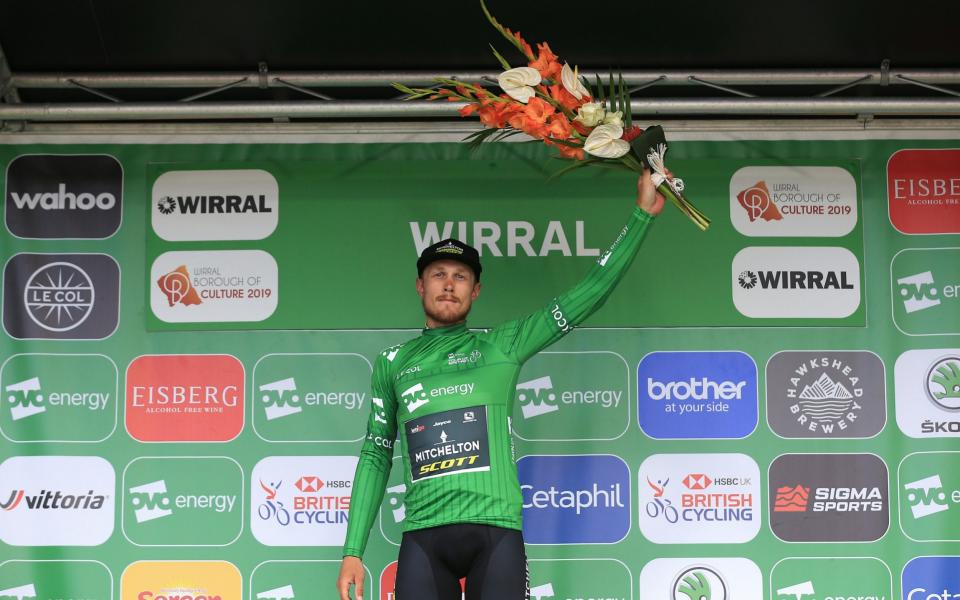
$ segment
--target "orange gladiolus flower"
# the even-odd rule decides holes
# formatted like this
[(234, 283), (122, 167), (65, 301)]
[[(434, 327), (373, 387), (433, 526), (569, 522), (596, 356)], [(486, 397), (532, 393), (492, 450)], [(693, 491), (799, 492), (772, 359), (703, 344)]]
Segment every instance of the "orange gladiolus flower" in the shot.
[(528, 60), (533, 60), (534, 54), (532, 48), (529, 43), (524, 40), (519, 32), (515, 32), (510, 30), (511, 29), (504, 28), (508, 35), (512, 36), (522, 47), (524, 53)]
[(570, 94), (561, 84), (553, 85), (548, 88), (550, 97), (560, 104), (564, 108), (574, 113), (583, 103), (591, 101), (591, 97), (587, 96), (580, 100)]
[(578, 160), (584, 160), (585, 156), (583, 149), (564, 145), (557, 145), (559, 152), (562, 157), (567, 158)]
[(458, 111), (461, 117), (465, 117), (469, 116), (475, 112), (480, 108), (480, 104), (468, 104), (463, 107)]
[(539, 124), (545, 124), (547, 118), (553, 115), (556, 109), (549, 103), (540, 98), (534, 97), (529, 100), (524, 111), (528, 118)]
[(549, 137), (559, 139), (568, 139), (572, 133), (572, 126), (569, 120), (561, 113), (554, 113), (551, 117), (547, 126), (547, 130)]
[(543, 78), (550, 78), (556, 81), (559, 80), (562, 67), (558, 61), (558, 57), (553, 53), (548, 44), (546, 42), (538, 44), (539, 54), (536, 60), (532, 60), (529, 64), (530, 67), (538, 70)]

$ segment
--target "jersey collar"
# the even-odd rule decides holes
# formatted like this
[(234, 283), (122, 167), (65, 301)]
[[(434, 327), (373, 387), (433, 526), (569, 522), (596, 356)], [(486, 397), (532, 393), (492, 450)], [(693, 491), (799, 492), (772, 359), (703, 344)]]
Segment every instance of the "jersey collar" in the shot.
[(442, 327), (432, 328), (424, 328), (422, 334), (426, 336), (449, 336), (461, 334), (467, 331), (467, 327), (465, 322)]

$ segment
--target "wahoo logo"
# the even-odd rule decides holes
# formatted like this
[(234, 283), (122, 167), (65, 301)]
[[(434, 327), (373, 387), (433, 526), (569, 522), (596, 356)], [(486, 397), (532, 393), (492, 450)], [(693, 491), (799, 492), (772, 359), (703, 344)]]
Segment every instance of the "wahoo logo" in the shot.
[(756, 272), (750, 271), (745, 271), (738, 276), (738, 284), (745, 289), (753, 289), (758, 282), (762, 289), (841, 289), (850, 290), (854, 289), (854, 285), (848, 281), (848, 275), (846, 271), (789, 271), (785, 270), (775, 271), (767, 271), (761, 270)]
[(23, 499), (25, 491), (22, 489), (11, 491), (11, 494), (7, 501), (0, 503), (0, 509), (7, 511), (11, 511), (15, 509)]
[(934, 514), (945, 511), (949, 509), (948, 498), (939, 474), (905, 484), (906, 497), (914, 518), (919, 519)]
[(257, 600), (296, 600), (292, 584), (281, 587), (261, 592), (256, 595)]
[(171, 501), (167, 493), (166, 485), (164, 479), (130, 488), (131, 504), (134, 508), (135, 517), (138, 523), (142, 523), (169, 516), (173, 513), (171, 506)]
[(552, 583), (547, 583), (530, 588), (529, 593), (530, 600), (543, 600), (553, 598), (555, 594)]
[(428, 403), (427, 395), (422, 384), (418, 383), (405, 390), (401, 395), (401, 398), (409, 413), (413, 413), (419, 408)]
[(903, 301), (905, 310), (908, 314), (923, 310), (939, 305), (941, 302), (931, 270), (918, 274), (897, 279), (899, 293)]
[(291, 377), (262, 385), (258, 389), (264, 393), (261, 399), (265, 406), (266, 419), (270, 421), (302, 412), (302, 408), (299, 404), (300, 398), (297, 394), (295, 379)]
[(777, 596), (782, 600), (786, 598), (793, 598), (793, 600), (802, 600), (806, 596), (813, 596), (815, 593), (812, 581), (807, 581), (798, 584), (785, 587), (776, 590)]
[(117, 204), (117, 198), (113, 193), (105, 192), (96, 195), (88, 192), (72, 193), (67, 191), (67, 183), (60, 182), (56, 192), (39, 192), (35, 194), (11, 192), (10, 196), (16, 209), (24, 209), (33, 210), (38, 208), (42, 210), (82, 210), (87, 211), (95, 209), (110, 210)]
[(553, 390), (553, 384), (550, 375), (524, 382), (518, 383), (516, 387), (517, 393), (517, 399), (520, 403), (523, 417), (527, 419), (558, 411), (557, 396)]
[(35, 586), (32, 582), (31, 584), (23, 585), (18, 587), (5, 589), (6, 590), (0, 590), (0, 598), (12, 597), (18, 600), (26, 600), (32, 598), (37, 598), (38, 594), (36, 590)]
[[(11, 405), (11, 415), (14, 422), (46, 411), (46, 407), (41, 405), (44, 397), (40, 394), (31, 394), (42, 390), (38, 376), (33, 378), (9, 385), (5, 387), (5, 391), (14, 393), (8, 396), (8, 400)], [(21, 393), (19, 398), (15, 393), (17, 392)]]

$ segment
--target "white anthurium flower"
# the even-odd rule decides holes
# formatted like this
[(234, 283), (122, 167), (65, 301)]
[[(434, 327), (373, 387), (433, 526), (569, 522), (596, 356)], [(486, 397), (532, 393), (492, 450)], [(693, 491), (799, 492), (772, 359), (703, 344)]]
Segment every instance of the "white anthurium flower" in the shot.
[(622, 111), (617, 111), (615, 112), (607, 112), (602, 120), (602, 124), (607, 125), (616, 125), (623, 128)]
[(541, 84), (541, 75), (536, 69), (529, 67), (519, 67), (505, 71), (498, 76), (498, 84), (510, 97), (524, 104), (528, 103), (529, 99), (535, 96), (535, 91), (532, 86)]
[(590, 102), (582, 105), (578, 108), (577, 115), (573, 120), (581, 123), (585, 126), (589, 127), (593, 127), (604, 122), (606, 114), (605, 110), (602, 104), (598, 102)]
[(628, 153), (630, 149), (630, 144), (624, 140), (620, 139), (623, 134), (623, 128), (615, 124), (604, 124), (596, 126), (586, 139), (583, 147), (585, 151), (591, 155), (603, 158), (618, 158)]
[(590, 92), (585, 87), (580, 80), (576, 69), (571, 69), (566, 62), (561, 69), (561, 82), (564, 88), (579, 101), (585, 96), (590, 97)]

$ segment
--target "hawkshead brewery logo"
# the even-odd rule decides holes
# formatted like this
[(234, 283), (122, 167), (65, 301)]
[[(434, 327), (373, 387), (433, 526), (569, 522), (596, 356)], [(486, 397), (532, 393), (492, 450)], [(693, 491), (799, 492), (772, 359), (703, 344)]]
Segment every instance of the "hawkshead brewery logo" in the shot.
[(960, 149), (903, 149), (894, 153), (887, 162), (887, 192), (889, 216), (892, 225), (899, 231), (906, 234), (960, 234)]
[(905, 434), (914, 438), (937, 437), (960, 437), (960, 348), (910, 350), (900, 355), (895, 365), (896, 411), (898, 425)]
[(893, 319), (898, 329), (908, 335), (941, 335), (960, 334), (960, 248), (903, 249), (893, 257), (890, 267)]

